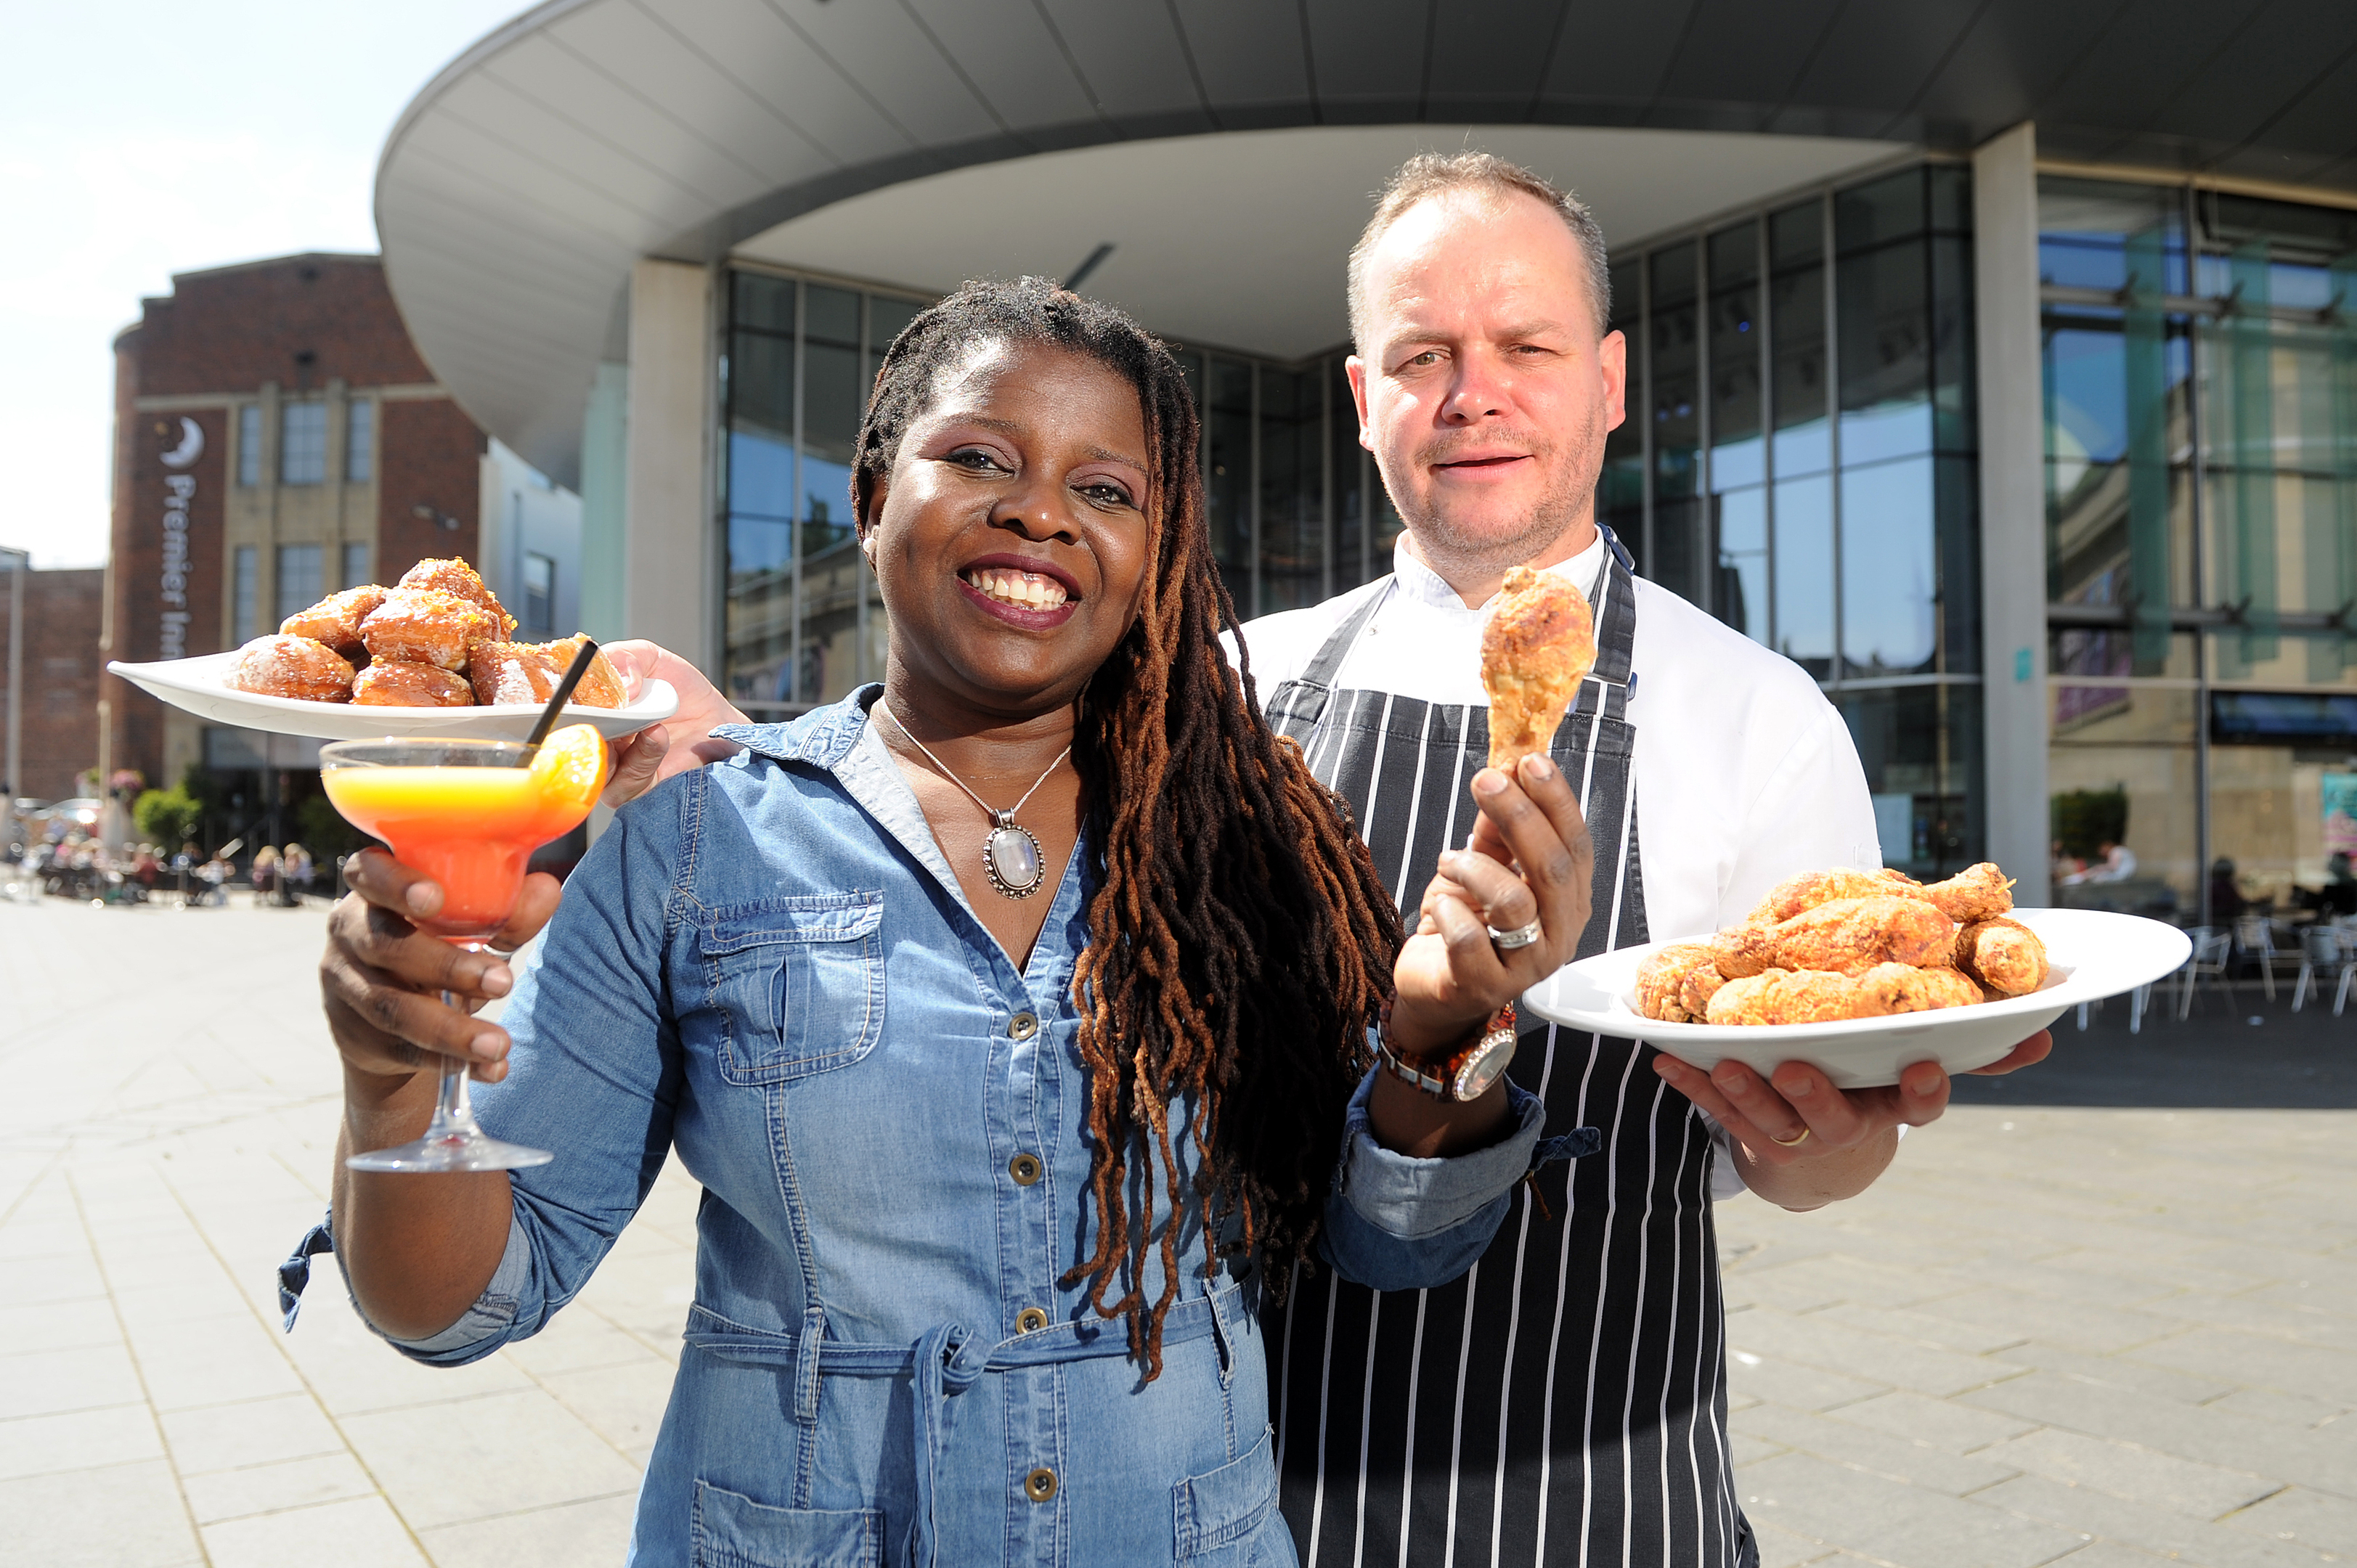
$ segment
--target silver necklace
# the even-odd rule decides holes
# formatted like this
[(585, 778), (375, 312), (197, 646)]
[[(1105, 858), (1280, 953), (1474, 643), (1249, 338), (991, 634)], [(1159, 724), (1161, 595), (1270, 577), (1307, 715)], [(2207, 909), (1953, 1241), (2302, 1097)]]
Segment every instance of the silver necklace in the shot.
[(1044, 879), (1044, 852), (1036, 835), (1013, 819), (1051, 773), (1068, 758), (1071, 748), (1069, 744), (1011, 809), (995, 810), (914, 735), (908, 725), (879, 698), (878, 703), (904, 735), (946, 777), (970, 797), (996, 824), (985, 838), (982, 853), (983, 866), (993, 888), (1004, 897), (1020, 899), (1038, 892)]

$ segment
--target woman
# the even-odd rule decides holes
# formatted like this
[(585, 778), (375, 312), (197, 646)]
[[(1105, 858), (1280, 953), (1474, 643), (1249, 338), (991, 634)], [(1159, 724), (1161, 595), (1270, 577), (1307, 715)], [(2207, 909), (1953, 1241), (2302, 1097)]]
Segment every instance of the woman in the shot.
[[(741, 750), (719, 766), (682, 772), (623, 811), (578, 870), (498, 1030), (440, 1006), (423, 992), (505, 993), (506, 966), (414, 937), (393, 911), (431, 912), (438, 894), (368, 854), (333, 925), (326, 972), (331, 1024), (347, 1062), (347, 1151), (404, 1142), (425, 1125), (436, 1052), (478, 1063), (479, 1115), (500, 1135), (556, 1151), (540, 1170), (431, 1181), (339, 1171), (333, 1234), (363, 1314), (420, 1359), (459, 1363), (534, 1331), (584, 1283), (675, 1145), (706, 1190), (686, 1349), (639, 1503), (634, 1563), (1291, 1563), (1275, 1495), (1258, 1298), (1319, 1262), (1392, 1288), (1451, 1278), (1486, 1242), (1537, 1151), (1537, 1102), (1499, 1079), (1469, 1101), (1442, 1101), (1366, 1067), (1368, 1026), (1392, 991), (1386, 1044), (1411, 1063), (1482, 1038), (1496, 1008), (1566, 959), (1585, 919), (1588, 869), (1570, 790), (1548, 766), (1480, 779), (1488, 854), (1451, 856), (1409, 942), (1336, 803), (1262, 721), (1217, 638), (1232, 618), (1203, 534), (1194, 416), (1176, 362), (1122, 316), (1034, 281), (967, 288), (914, 320), (882, 365), (854, 467), (854, 516), (891, 617), (887, 681), (791, 725), (722, 730)], [(1538, 940), (1503, 951), (1490, 931), (1529, 926)]]

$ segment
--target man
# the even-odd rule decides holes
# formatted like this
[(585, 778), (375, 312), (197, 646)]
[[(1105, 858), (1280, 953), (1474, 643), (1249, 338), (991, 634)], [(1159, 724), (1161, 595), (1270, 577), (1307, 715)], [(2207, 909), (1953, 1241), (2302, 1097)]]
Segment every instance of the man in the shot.
[[(1532, 174), (1485, 154), (1415, 157), (1393, 177), (1351, 259), (1351, 385), (1366, 445), (1405, 524), (1394, 575), (1314, 608), (1264, 618), (1243, 628), (1252, 671), (1273, 722), (1301, 742), (1318, 775), (1346, 797), (1404, 912), (1418, 909), (1442, 849), (1461, 845), (1472, 814), (1468, 789), (1487, 751), (1478, 650), (1482, 611), (1509, 566), (1526, 563), (1569, 575), (1597, 608), (1599, 660), (1552, 753), (1581, 794), (1595, 852), (1594, 905), (1580, 952), (1706, 932), (1740, 918), (1777, 880), (1813, 867), (1880, 865), (1869, 794), (1846, 726), (1806, 673), (1633, 573), (1627, 553), (1594, 522), (1594, 497), (1607, 432), (1623, 419), (1627, 346), (1609, 321), (1604, 241), (1584, 206)], [(1752, 1563), (1758, 1557), (1731, 1479), (1712, 1200), (1749, 1190), (1795, 1210), (1856, 1195), (1884, 1169), (1904, 1124), (1931, 1122), (1945, 1108), (1946, 1077), (1924, 1063), (1895, 1088), (1841, 1093), (1817, 1070), (1790, 1063), (1768, 1080), (1735, 1063), (1705, 1074), (1631, 1043), (1532, 1026), (1526, 1017), (1512, 1075), (1549, 1104), (1549, 1133), (1600, 1128), (1602, 1152), (1537, 1174), (1486, 1254), (1461, 1281), (1442, 1289), (1380, 1294), (1334, 1277), (1300, 1278), (1267, 1323), (1285, 1509), (1305, 1563)], [(2043, 1056), (2042, 1035), (1998, 1068)]]

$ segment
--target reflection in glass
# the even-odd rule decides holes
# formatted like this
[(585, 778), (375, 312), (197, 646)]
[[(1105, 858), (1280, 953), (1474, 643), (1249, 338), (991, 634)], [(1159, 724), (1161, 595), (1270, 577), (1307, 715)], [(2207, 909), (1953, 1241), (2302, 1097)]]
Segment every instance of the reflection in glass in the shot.
[(1209, 362), (1210, 396), (1203, 422), (1208, 461), (1206, 487), (1207, 521), (1214, 559), (1240, 618), (1248, 619), (1258, 614), (1253, 585), (1254, 553), (1252, 475), (1253, 365), (1215, 359)]
[(1924, 880), (1941, 878), (1984, 858), (1986, 835), (1978, 802), (1983, 746), (1980, 692), (1977, 686), (1944, 683), (1891, 688), (1842, 690), (1835, 698), (1855, 739), (1871, 793), (1884, 862)]
[(1762, 441), (1761, 355), (1765, 333), (1760, 330), (1756, 223), (1711, 237), (1711, 297), (1709, 312), (1710, 422), (1711, 441), (1710, 482), (1715, 490), (1760, 483), (1765, 478)]
[(1893, 175), (1838, 192), (1834, 199), (1836, 249), (1844, 256), (1881, 244), (1915, 236), (1926, 230), (1926, 172), (1920, 164)]
[[(2104, 832), (2125, 830), (2121, 840), (2136, 858), (2136, 876), (2116, 889), (2099, 885), (2057, 887), (2058, 900), (2070, 905), (2108, 902), (2124, 912), (2190, 912), (2199, 907), (2202, 874), (2198, 858), (2199, 803), (2193, 725), (2195, 693), (2184, 689), (2056, 681), (2050, 693), (2049, 781), (2056, 800), (2055, 823), (2061, 854), (2077, 863), (2094, 859)], [(2129, 660), (2124, 646), (2115, 657), (2123, 667)]]
[(1774, 647), (1821, 680), (1832, 677), (1835, 650), (1835, 581), (1832, 479), (1823, 473), (1778, 482), (1774, 489)]
[(1842, 653), (1846, 675), (1930, 673), (1935, 650), (1935, 596), (1938, 591), (1932, 463), (1919, 457), (1855, 468), (1845, 464), (1841, 477), (1842, 542)]
[(1699, 353), (1695, 244), (1689, 242), (1657, 252), (1650, 258), (1652, 313), (1649, 327), (1651, 347), (1649, 401), (1652, 421), (1654, 508), (1649, 576), (1697, 605), (1705, 602), (1702, 568), (1707, 557), (1697, 536), (1700, 510), (1685, 499), (1695, 495), (1700, 424)]
[[(1830, 429), (1826, 415), (1827, 382), (1826, 371), (1824, 274), (1822, 265), (1812, 264), (1773, 275), (1769, 292), (1772, 360), (1773, 465), (1778, 478), (1825, 471), (1832, 464)], [(1813, 220), (1819, 209), (1813, 203), (1802, 210)]]
[(1319, 444), (1322, 409), (1319, 381), (1315, 372), (1293, 372), (1264, 368), (1261, 372), (1260, 432), (1260, 600), (1256, 614), (1312, 606), (1326, 596), (1326, 552)]
[(1714, 589), (1713, 610), (1727, 625), (1765, 644), (1769, 639), (1769, 533), (1765, 487), (1754, 485), (1716, 495), (1710, 499), (1716, 521), (1717, 575)]
[(1329, 408), (1327, 434), (1328, 458), (1334, 491), (1332, 509), (1334, 530), (1333, 590), (1337, 593), (1371, 578), (1388, 567), (1372, 565), (1363, 481), (1372, 478), (1372, 465), (1362, 465), (1355, 406), (1341, 356), (1329, 358), (1325, 366)]
[(1919, 239), (1842, 259), (1837, 276), (1841, 406), (1841, 457), (1844, 465), (1877, 462), (1932, 450), (1930, 326), (1926, 244)]
[[(2096, 290), (2116, 295), (2135, 291), (2168, 295), (2187, 293), (2182, 199), (2179, 192), (2166, 187), (2083, 180), (2049, 175), (2039, 177), (2040, 271), (2043, 284)], [(2131, 238), (2144, 242), (2131, 252)]]

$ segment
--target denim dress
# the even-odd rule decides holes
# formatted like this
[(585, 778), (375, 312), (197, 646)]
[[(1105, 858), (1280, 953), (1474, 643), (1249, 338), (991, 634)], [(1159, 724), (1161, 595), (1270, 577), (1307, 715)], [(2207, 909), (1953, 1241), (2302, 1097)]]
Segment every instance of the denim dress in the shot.
[[(495, 1277), (458, 1324), (401, 1349), (425, 1362), (460, 1365), (534, 1333), (586, 1284), (674, 1150), (703, 1186), (694, 1295), (674, 1387), (638, 1501), (631, 1563), (742, 1568), (875, 1568), (878, 1565), (1292, 1564), (1276, 1495), (1255, 1266), (1203, 1276), (1201, 1219), (1183, 1162), (1179, 1295), (1166, 1321), (1162, 1375), (1143, 1383), (1121, 1322), (1103, 1320), (1066, 1276), (1089, 1251), (1087, 1079), (1070, 989), (1098, 858), (1086, 836), (1065, 870), (1034, 951), (1019, 969), (975, 917), (867, 714), (875, 686), (790, 725), (716, 731), (747, 747), (731, 760), (679, 776), (623, 810), (569, 880), (558, 916), (526, 955), (503, 1021), (515, 1039), (509, 1079), (477, 1093), (479, 1116), (494, 1135), (555, 1151), (553, 1164), (514, 1173), (511, 1233)], [(1413, 1160), (1383, 1151), (1366, 1135), (1362, 1082), (1326, 1211), (1322, 1255), (1341, 1274), (1384, 1289), (1438, 1283), (1460, 1273), (1491, 1241), (1512, 1187), (1540, 1159), (1538, 1103), (1517, 1090), (1512, 1132), (1493, 1146), (1449, 1160)], [(1157, 1261), (1141, 1283), (1151, 1300), (1163, 1282)]]

